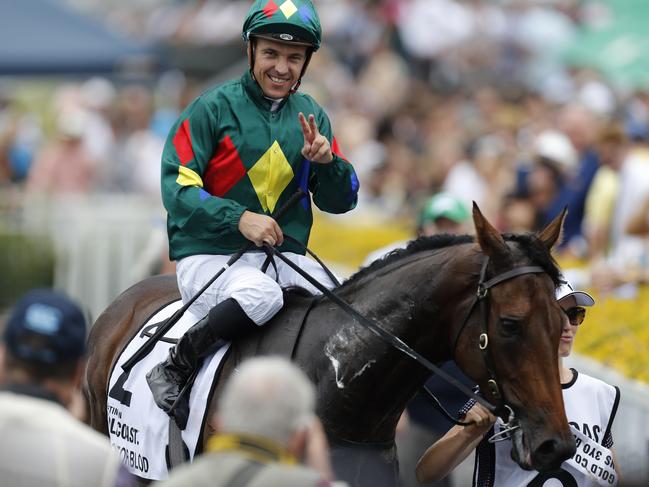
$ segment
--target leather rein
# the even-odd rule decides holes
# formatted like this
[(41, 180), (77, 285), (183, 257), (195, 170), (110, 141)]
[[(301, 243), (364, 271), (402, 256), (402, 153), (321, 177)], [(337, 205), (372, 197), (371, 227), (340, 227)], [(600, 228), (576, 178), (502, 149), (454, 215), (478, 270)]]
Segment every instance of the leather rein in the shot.
[[(486, 274), (489, 261), (489, 257), (485, 257), (481, 268), (479, 281), (474, 299), (454, 339), (453, 352), (457, 346), (457, 342), (475, 308), (480, 304), (481, 320), (481, 332), (478, 345), (487, 371), (489, 391), (499, 404), (494, 405), (433, 363), (396, 336), (380, 327), (374, 322), (359, 312), (299, 267), (275, 248), (265, 243), (264, 247), (267, 254), (280, 259), (314, 286), (335, 303), (356, 321), (393, 347), (407, 355), (429, 371), (437, 375), (464, 394), (482, 405), (495, 415), (503, 417), (506, 422), (505, 427), (514, 421), (514, 415), (512, 409), (504, 402), (502, 392), (497, 380), (489, 345), (488, 329), (489, 317), (489, 290), (501, 283), (518, 276), (533, 273), (546, 273), (541, 266), (520, 266), (504, 272), (487, 280)], [(454, 419), (450, 416), (433, 396), (435, 401), (447, 418), (456, 424), (463, 425), (469, 424)], [(285, 233), (284, 238), (303, 247), (313, 255), (304, 245)], [(432, 395), (427, 389), (423, 388), (428, 394)]]

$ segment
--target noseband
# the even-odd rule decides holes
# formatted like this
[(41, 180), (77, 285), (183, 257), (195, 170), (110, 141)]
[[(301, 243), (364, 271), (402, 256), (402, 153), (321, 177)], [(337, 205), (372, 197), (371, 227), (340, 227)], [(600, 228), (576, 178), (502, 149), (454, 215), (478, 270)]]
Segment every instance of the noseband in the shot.
[(489, 290), (493, 287), (515, 277), (527, 274), (547, 272), (540, 266), (525, 266), (517, 267), (499, 274), (487, 281), (486, 273), (490, 257), (486, 257), (482, 264), (476, 295), (454, 339), (453, 352), (454, 356), (458, 341), (469, 319), (477, 305), (480, 304), (481, 321), (481, 330), (478, 345), (482, 355), (488, 377), (487, 385), (493, 398), (497, 401), (495, 415), (500, 416), (509, 424), (514, 420), (513, 410), (505, 403), (501, 389), (497, 380), (489, 345), (488, 325), (489, 321)]

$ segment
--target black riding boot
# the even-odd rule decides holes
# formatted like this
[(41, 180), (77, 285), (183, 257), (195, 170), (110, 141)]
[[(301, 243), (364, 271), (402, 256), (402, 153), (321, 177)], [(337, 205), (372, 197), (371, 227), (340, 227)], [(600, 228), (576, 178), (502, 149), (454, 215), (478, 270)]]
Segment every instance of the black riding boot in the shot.
[[(180, 393), (194, 371), (199, 366), (202, 359), (216, 348), (217, 343), (220, 346), (257, 328), (256, 324), (247, 316), (236, 300), (229, 298), (211, 309), (207, 315), (188, 330), (170, 350), (167, 359), (157, 365), (147, 374), (146, 378), (153, 395), (154, 400), (158, 406), (175, 420), (180, 429), (185, 429), (189, 413), (189, 390), (179, 399)], [(178, 402), (172, 412), (172, 407), (178, 399)]]

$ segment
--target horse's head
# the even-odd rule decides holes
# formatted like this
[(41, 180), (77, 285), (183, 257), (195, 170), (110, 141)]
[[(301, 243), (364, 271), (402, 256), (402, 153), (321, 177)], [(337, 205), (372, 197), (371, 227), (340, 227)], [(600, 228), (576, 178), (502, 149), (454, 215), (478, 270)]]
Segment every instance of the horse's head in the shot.
[(481, 281), (488, 284), (468, 321), (457, 338), (456, 359), (462, 368), (477, 381), (486, 398), (501, 409), (499, 413), (505, 417), (506, 405), (514, 412), (514, 424), (520, 426), (514, 430), (512, 456), (522, 468), (543, 471), (555, 469), (575, 453), (575, 444), (566, 419), (559, 376), (558, 353), (562, 319), (561, 311), (555, 300), (555, 289), (559, 272), (549, 252), (559, 238), (566, 210), (538, 234), (526, 236), (502, 235), (486, 220), (475, 204), (473, 214), (479, 248), (488, 258), (488, 263), (482, 272)]

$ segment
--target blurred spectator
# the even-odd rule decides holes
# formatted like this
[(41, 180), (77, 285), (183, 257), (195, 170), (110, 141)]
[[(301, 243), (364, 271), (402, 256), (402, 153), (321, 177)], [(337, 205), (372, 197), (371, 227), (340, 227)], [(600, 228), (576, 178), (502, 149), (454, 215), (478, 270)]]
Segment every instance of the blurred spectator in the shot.
[(159, 201), (160, 187), (160, 162), (166, 136), (154, 132), (151, 127), (153, 111), (153, 97), (150, 91), (143, 85), (131, 85), (121, 90), (117, 98), (115, 108), (116, 148), (112, 155), (112, 162), (107, 169), (105, 177), (107, 186), (114, 191), (141, 193)]
[(647, 237), (649, 234), (649, 196), (648, 196), (633, 215), (632, 213), (627, 226), (627, 233), (634, 235)]
[(595, 113), (583, 106), (577, 105), (567, 105), (559, 110), (557, 123), (559, 129), (568, 136), (577, 152), (577, 164), (573, 178), (571, 178), (553, 201), (549, 208), (543, 223), (546, 224), (566, 206), (569, 210), (563, 225), (564, 239), (563, 247), (569, 247), (572, 252), (582, 256), (586, 251), (582, 235), (582, 225), (586, 196), (599, 165), (599, 155), (597, 151), (597, 137), (601, 130), (601, 119)]
[(90, 155), (83, 143), (83, 136), (87, 120), (86, 113), (78, 109), (62, 112), (57, 121), (57, 137), (48, 143), (36, 158), (33, 165), (28, 174), (27, 189), (31, 191), (50, 193), (87, 193), (95, 188), (98, 162)]
[(519, 233), (530, 232), (534, 230), (536, 225), (536, 214), (535, 209), (530, 199), (526, 196), (515, 193), (510, 193), (504, 197), (502, 203), (499, 214), (498, 223), (498, 228), (503, 232)]
[(609, 248), (611, 231), (613, 223), (613, 214), (619, 191), (619, 172), (627, 150), (627, 140), (619, 124), (612, 123), (600, 133), (598, 144), (598, 151), (600, 155), (600, 164), (587, 195), (585, 206), (583, 229), (588, 243), (589, 257), (594, 260), (604, 259)]
[(418, 223), (417, 232), (419, 236), (430, 236), (443, 233), (456, 234), (464, 234), (470, 232), (470, 213), (467, 207), (462, 200), (450, 194), (439, 193), (428, 199), (423, 208)]
[(0, 186), (23, 181), (26, 177), (33, 159), (36, 150), (42, 136), (39, 124), (33, 114), (21, 113), (15, 105), (9, 85), (0, 84)]
[(533, 140), (532, 165), (520, 167), (519, 183), (514, 196), (527, 197), (534, 211), (534, 224), (532, 229), (544, 228), (545, 222), (551, 221), (550, 214), (554, 210), (557, 201), (575, 177), (575, 171), (577, 163), (577, 153), (572, 143), (565, 134), (555, 130), (544, 130)]
[[(596, 287), (604, 293), (615, 289), (619, 296), (634, 297), (636, 292), (636, 284), (646, 282), (649, 275), (649, 245), (647, 239), (642, 234), (642, 223), (646, 209), (646, 201), (649, 197), (649, 116), (645, 119), (638, 117), (626, 122), (626, 130), (630, 140), (629, 149), (621, 165), (618, 194), (611, 229), (610, 251), (605, 262), (596, 262), (593, 267), (591, 279)], [(649, 100), (643, 96), (641, 100)]]
[(214, 487), (234, 485), (235, 479), (246, 478), (248, 482), (240, 484), (250, 487), (263, 487), (276, 486), (325, 487), (330, 485), (331, 472), (327, 442), (318, 418), (314, 415), (315, 399), (314, 388), (302, 371), (285, 359), (277, 357), (252, 358), (243, 363), (229, 380), (220, 397), (215, 421), (218, 434), (209, 440), (207, 451), (192, 464), (180, 467), (172, 473), (169, 479), (161, 484), (165, 486), (197, 486)]
[(574, 171), (576, 163), (576, 153), (569, 139), (560, 132), (552, 131), (543, 131), (535, 141), (535, 161), (528, 178), (529, 192), (532, 202), (537, 211), (539, 221), (537, 227), (542, 228), (545, 222), (550, 218), (548, 214), (551, 210), (551, 206), (557, 199), (566, 186), (574, 176)]
[(615, 212), (615, 224), (613, 228), (612, 240), (615, 247), (622, 245), (626, 234), (626, 230), (630, 217), (643, 203), (645, 198), (649, 196), (649, 93), (640, 96), (636, 102), (638, 104), (637, 113), (631, 114), (626, 122), (626, 129), (630, 142), (629, 150), (622, 163), (620, 174), (620, 186), (619, 197)]
[(471, 201), (475, 201), (481, 208), (488, 199), (488, 189), (487, 182), (479, 167), (475, 165), (473, 150), (465, 151), (465, 158), (460, 159), (460, 148), (456, 146), (456, 152), (453, 154), (456, 158), (447, 174), (442, 186), (443, 190), (461, 199), (467, 205), (471, 204)]
[[(441, 233), (464, 234), (471, 232), (470, 221), (470, 212), (462, 200), (450, 194), (441, 192), (426, 200), (417, 220), (416, 232), (413, 238), (436, 235)], [(368, 267), (373, 261), (383, 257), (394, 250), (406, 247), (410, 240), (394, 242), (376, 250), (367, 255), (362, 265)]]
[(132, 486), (132, 479), (113, 452), (107, 439), (73, 417), (68, 410), (85, 411), (79, 388), (84, 373), (85, 363), (86, 323), (83, 314), (77, 305), (61, 294), (48, 290), (35, 290), (26, 294), (17, 304), (7, 321), (0, 353), (0, 366), (4, 382), (0, 389), (0, 477), (3, 485), (31, 487), (51, 486)]
[(84, 145), (92, 158), (103, 163), (109, 163), (111, 153), (115, 143), (115, 138), (111, 122), (111, 112), (116, 96), (116, 91), (112, 83), (105, 78), (93, 77), (83, 83), (79, 88), (80, 108), (84, 111), (86, 119), (84, 125), (83, 135)]

